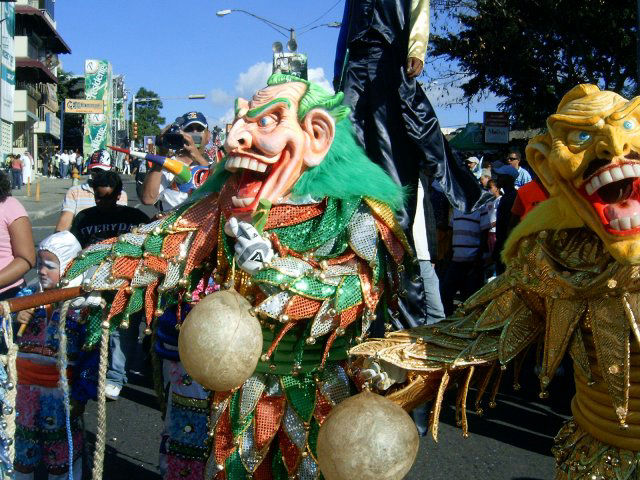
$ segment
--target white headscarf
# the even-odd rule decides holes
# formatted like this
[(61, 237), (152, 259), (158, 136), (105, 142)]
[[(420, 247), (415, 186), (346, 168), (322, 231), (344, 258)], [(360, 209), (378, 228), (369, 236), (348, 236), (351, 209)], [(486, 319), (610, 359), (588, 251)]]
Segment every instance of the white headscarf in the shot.
[(62, 232), (57, 232), (47, 237), (39, 243), (38, 251), (47, 251), (52, 253), (58, 258), (60, 265), (60, 273), (63, 274), (69, 264), (78, 254), (83, 249), (75, 236), (68, 231), (60, 231)]

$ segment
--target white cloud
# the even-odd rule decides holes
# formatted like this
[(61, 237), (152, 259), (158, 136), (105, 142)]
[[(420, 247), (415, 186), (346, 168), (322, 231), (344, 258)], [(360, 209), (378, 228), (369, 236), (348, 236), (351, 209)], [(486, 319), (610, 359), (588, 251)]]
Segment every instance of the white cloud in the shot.
[(308, 77), (309, 81), (319, 84), (321, 86), (331, 93), (334, 93), (334, 90), (330, 82), (326, 79), (324, 71), (325, 70), (321, 67), (314, 68), (308, 69)]
[(234, 101), (232, 94), (231, 96), (228, 92), (218, 88), (215, 88), (211, 90), (209, 97), (212, 103), (216, 106), (220, 106), (225, 107)]
[(221, 127), (225, 127), (225, 125), (232, 122), (234, 118), (234, 110), (233, 108), (229, 108), (215, 123)]
[(246, 71), (239, 74), (235, 84), (235, 91), (238, 96), (249, 99), (251, 98), (256, 91), (266, 86), (266, 82), (271, 74), (272, 68), (271, 63), (264, 62), (260, 62), (253, 65)]

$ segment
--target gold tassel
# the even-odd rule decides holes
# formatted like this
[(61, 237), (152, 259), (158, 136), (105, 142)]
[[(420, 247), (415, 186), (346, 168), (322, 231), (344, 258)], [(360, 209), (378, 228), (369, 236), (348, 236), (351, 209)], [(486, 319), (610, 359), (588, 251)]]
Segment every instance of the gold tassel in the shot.
[(522, 368), (527, 355), (529, 351), (530, 347), (527, 347), (523, 352), (514, 359), (513, 384), (513, 388), (515, 391), (519, 391), (521, 387), (519, 380), (520, 378)]
[(449, 380), (449, 374), (447, 370), (443, 374), (438, 391), (433, 409), (431, 413), (431, 430), (432, 436), (435, 442), (439, 441), (438, 440), (438, 432), (439, 420), (443, 399)]
[(468, 371), (462, 391), (461, 404), (461, 424), (463, 433), (463, 437), (467, 438), (469, 436), (468, 429), (467, 411), (466, 408), (467, 397), (470, 385), (471, 379), (474, 373), (475, 366), (471, 366)]
[(480, 405), (484, 394), (495, 369), (496, 364), (494, 361), (489, 369), (489, 370), (479, 386), (475, 405), (476, 411), (479, 415), (483, 415), (483, 410)]
[(490, 398), (489, 407), (491, 408), (495, 408), (496, 406), (496, 401), (495, 401), (501, 382), (503, 374), (503, 370), (501, 369), (500, 369), (497, 380), (494, 383), (492, 391)]

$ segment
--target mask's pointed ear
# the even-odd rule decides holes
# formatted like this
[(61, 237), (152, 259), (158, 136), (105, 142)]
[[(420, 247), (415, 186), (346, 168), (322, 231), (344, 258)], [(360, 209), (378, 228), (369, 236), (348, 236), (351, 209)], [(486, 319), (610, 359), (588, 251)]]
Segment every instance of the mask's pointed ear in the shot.
[(333, 142), (335, 135), (335, 121), (331, 115), (324, 109), (316, 108), (306, 114), (302, 122), (301, 127), (307, 134), (307, 147), (304, 156), (304, 162), (307, 167), (314, 167), (318, 165), (323, 161), (329, 150)]
[(526, 150), (526, 160), (536, 173), (546, 188), (553, 196), (557, 191), (557, 183), (549, 164), (549, 156), (551, 149), (551, 136), (547, 133), (543, 135), (538, 135), (532, 138), (527, 145)]

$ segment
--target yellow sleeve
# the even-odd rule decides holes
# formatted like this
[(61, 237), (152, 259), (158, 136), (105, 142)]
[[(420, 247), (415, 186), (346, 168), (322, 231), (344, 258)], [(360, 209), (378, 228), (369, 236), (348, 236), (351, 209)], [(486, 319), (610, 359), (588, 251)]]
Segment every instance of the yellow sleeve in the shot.
[(408, 57), (414, 57), (424, 61), (426, 53), (429, 35), (430, 21), (429, 0), (411, 0), (411, 8), (410, 31), (409, 42)]

